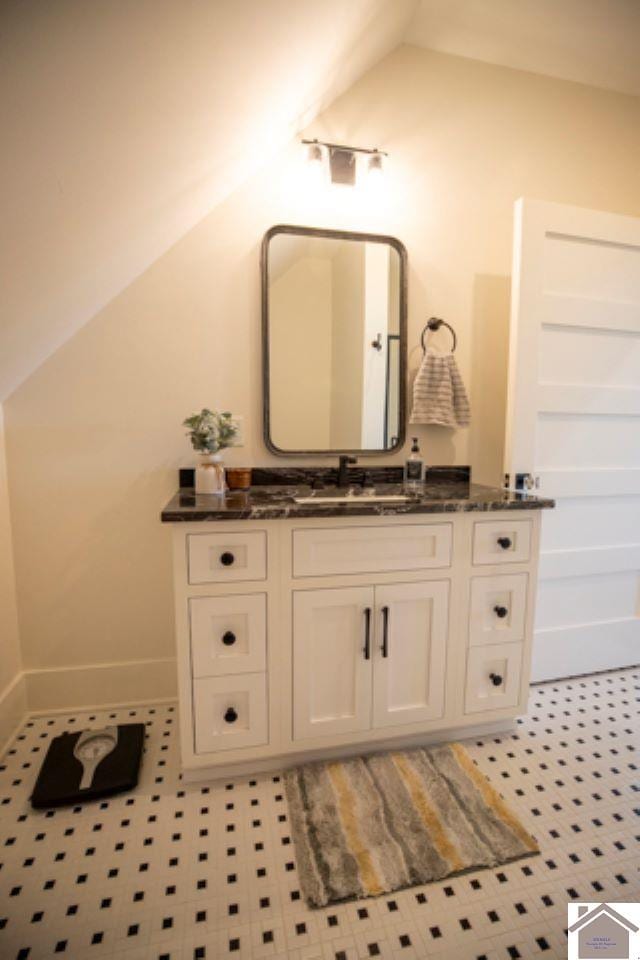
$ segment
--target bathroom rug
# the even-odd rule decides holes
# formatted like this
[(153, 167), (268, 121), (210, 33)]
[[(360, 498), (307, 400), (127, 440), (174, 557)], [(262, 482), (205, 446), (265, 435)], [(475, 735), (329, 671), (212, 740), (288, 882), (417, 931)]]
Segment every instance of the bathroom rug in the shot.
[(309, 906), (320, 907), (336, 902), (376, 896), (403, 888), (423, 884), (474, 869), (491, 867), (540, 852), (537, 844), (460, 744), (454, 743), (434, 747), (382, 753), (338, 761), (305, 764), (285, 772), (285, 782), (301, 889)]

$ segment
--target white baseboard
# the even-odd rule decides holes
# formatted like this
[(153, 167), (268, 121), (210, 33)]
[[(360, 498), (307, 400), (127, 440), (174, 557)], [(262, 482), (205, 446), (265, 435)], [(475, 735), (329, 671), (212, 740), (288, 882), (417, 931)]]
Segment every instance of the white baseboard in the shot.
[(24, 670), (27, 700), (29, 714), (37, 714), (155, 702), (164, 702), (177, 698), (176, 662), (174, 657), (160, 659)]
[(176, 666), (175, 658), (161, 659), (21, 671), (0, 693), (0, 756), (4, 753), (19, 728), (28, 717), (78, 711), (135, 706), (148, 706), (175, 701), (177, 697)]
[(177, 696), (139, 700), (130, 700), (111, 702), (97, 706), (86, 706), (64, 707), (33, 710), (28, 710), (27, 719), (47, 718), (59, 715), (65, 715), (71, 712), (77, 717), (81, 717), (83, 713), (89, 715), (99, 712), (103, 712), (107, 710), (125, 710), (159, 706), (178, 705)]
[(24, 673), (20, 671), (0, 694), (0, 755), (3, 754), (18, 729), (26, 718), (28, 711), (26, 688)]

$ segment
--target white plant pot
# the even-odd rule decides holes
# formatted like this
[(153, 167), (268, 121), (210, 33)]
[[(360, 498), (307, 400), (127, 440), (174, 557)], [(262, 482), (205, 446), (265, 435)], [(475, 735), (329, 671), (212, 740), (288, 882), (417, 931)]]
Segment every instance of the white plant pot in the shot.
[(196, 466), (195, 475), (195, 494), (218, 495), (224, 494), (226, 488), (225, 479), (225, 471), (219, 454), (202, 454)]

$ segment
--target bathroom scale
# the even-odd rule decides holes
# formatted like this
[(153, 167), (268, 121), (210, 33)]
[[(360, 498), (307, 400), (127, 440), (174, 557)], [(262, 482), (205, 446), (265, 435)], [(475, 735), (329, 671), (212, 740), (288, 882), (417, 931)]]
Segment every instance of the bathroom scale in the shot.
[(137, 785), (145, 735), (143, 723), (107, 726), (103, 728), (62, 734), (52, 740), (39, 773), (30, 802), (34, 808), (46, 808), (92, 800), (132, 789)]

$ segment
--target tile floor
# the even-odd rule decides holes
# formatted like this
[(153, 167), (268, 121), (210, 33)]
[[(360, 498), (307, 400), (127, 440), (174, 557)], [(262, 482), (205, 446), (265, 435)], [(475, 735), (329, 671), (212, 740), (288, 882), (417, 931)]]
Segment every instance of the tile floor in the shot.
[[(637, 763), (640, 670), (628, 670), (534, 687), (528, 717), (518, 723), (517, 734), (466, 742), (471, 754), (541, 842), (542, 856), (369, 900), (310, 912), (301, 900), (282, 784), (277, 774), (214, 784), (182, 786), (178, 771), (177, 715), (174, 706), (96, 712), (29, 721), (0, 765), (0, 956), (2, 960), (47, 958), (168, 960), (289, 958), (293, 960), (352, 960), (371, 957), (503, 960), (534, 957), (565, 958), (567, 900), (640, 900), (640, 792)], [(32, 812), (27, 799), (50, 737), (64, 730), (114, 722), (146, 722), (148, 734), (141, 782), (135, 793), (78, 807), (46, 812)]]

